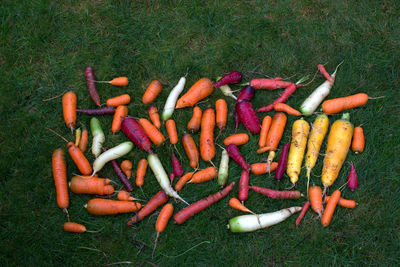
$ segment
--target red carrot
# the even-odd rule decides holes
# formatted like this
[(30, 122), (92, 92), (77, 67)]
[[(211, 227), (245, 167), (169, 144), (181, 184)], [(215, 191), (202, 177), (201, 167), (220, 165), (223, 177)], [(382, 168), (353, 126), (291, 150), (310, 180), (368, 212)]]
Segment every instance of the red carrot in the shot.
[(296, 220), (296, 226), (300, 224), (301, 221), (304, 217), (306, 213), (310, 206), (310, 202), (308, 201), (307, 200), (304, 204), (298, 217)]
[(248, 171), (250, 167), (249, 165), (244, 159), (239, 150), (237, 146), (233, 144), (229, 144), (226, 148), (227, 151), (229, 156), (243, 168), (241, 169)]
[(240, 121), (245, 127), (248, 130), (253, 134), (257, 134), (259, 133), (261, 129), (261, 125), (258, 117), (252, 105), (249, 101), (244, 100), (240, 102), (238, 102), (235, 106), (235, 110), (238, 115), (240, 119)]
[(327, 72), (325, 68), (322, 64), (318, 64), (318, 69), (320, 72), (328, 81), (333, 82), (333, 80), (329, 73)]
[(181, 177), (183, 174), (183, 170), (179, 161), (179, 160), (173, 152), (171, 158), (173, 168), (173, 172), (175, 175), (175, 177)]
[(171, 185), (176, 176), (175, 175), (173, 171), (172, 173), (170, 173), (169, 177), (170, 179)]
[(242, 78), (242, 74), (238, 71), (233, 71), (221, 77), (217, 82), (213, 84), (214, 89), (215, 88), (228, 84), (233, 84), (241, 82)]
[(244, 87), (243, 87), (240, 92), (237, 98), (236, 103), (243, 101), (251, 101), (253, 98), (255, 94), (255, 90), (252, 86), (248, 85)]
[(168, 201), (168, 197), (164, 191), (159, 191), (152, 199), (148, 201), (146, 205), (135, 215), (127, 222), (128, 227), (129, 226), (136, 223), (141, 221), (145, 217), (149, 215), (159, 207)]
[(355, 191), (358, 186), (358, 180), (356, 171), (354, 167), (353, 162), (351, 165), (351, 169), (348, 176), (348, 180), (347, 184), (348, 188), (352, 191)]
[(113, 107), (102, 107), (104, 108), (92, 109), (76, 109), (76, 112), (89, 115), (111, 115), (115, 113), (115, 108)]
[(242, 169), (241, 177), (239, 182), (239, 186), (238, 199), (243, 202), (248, 200), (249, 180), (249, 171), (243, 170)]
[(232, 183), (220, 191), (203, 199), (202, 199), (191, 205), (181, 210), (177, 213), (176, 213), (174, 217), (174, 221), (178, 224), (182, 224), (183, 223), (192, 216), (207, 208), (208, 207), (217, 202), (226, 196), (233, 188), (236, 182), (232, 182)]
[(281, 77), (276, 77), (278, 78), (269, 78), (271, 79), (261, 78), (253, 79), (250, 81), (250, 85), (256, 89), (266, 89), (270, 90), (282, 88), (286, 88), (292, 84), (291, 82), (284, 81), (283, 82)]
[(126, 116), (128, 117), (123, 118), (121, 125), (121, 129), (124, 134), (136, 145), (143, 150), (149, 153), (153, 154), (153, 152), (151, 148), (152, 144), (149, 138), (146, 134), (145, 131), (138, 121), (135, 118)]
[(249, 186), (249, 189), (273, 199), (298, 199), (302, 196), (301, 195), (300, 191), (279, 191), (266, 188), (264, 188), (256, 186)]
[(274, 178), (278, 181), (280, 181), (283, 177), (284, 174), (286, 170), (287, 161), (288, 153), (290, 146), (290, 142), (287, 142), (282, 149), (278, 163), (278, 165)]

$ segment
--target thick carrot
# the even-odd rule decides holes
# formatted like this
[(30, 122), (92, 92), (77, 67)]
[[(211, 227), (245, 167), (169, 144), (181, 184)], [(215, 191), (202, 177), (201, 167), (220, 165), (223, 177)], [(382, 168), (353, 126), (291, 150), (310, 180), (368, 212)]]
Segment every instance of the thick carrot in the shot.
[(141, 221), (144, 218), (149, 215), (159, 207), (168, 201), (168, 197), (165, 192), (161, 190), (157, 194), (153, 196), (153, 198), (149, 200), (145, 206), (127, 222), (128, 227), (129, 226), (136, 223)]
[(87, 231), (85, 226), (84, 225), (73, 222), (65, 222), (63, 225), (63, 230), (67, 232), (78, 233), (83, 233)]
[(189, 172), (187, 173), (180, 178), (175, 185), (174, 189), (177, 191), (178, 191), (182, 190), (183, 186), (191, 179), (194, 173), (195, 172)]
[(294, 191), (279, 191), (261, 187), (255, 186), (249, 186), (249, 189), (273, 199), (299, 199), (301, 196), (301, 192), (296, 190)]
[(240, 176), (238, 195), (238, 199), (243, 202), (248, 200), (249, 182), (249, 170), (242, 170), (241, 177)]
[(233, 188), (236, 182), (232, 182), (232, 183), (220, 191), (215, 194), (211, 195), (206, 198), (202, 199), (191, 205), (181, 210), (177, 213), (174, 216), (174, 220), (177, 224), (181, 224), (183, 223), (192, 216), (196, 214), (210, 206), (225, 197)]
[(271, 125), (272, 119), (269, 115), (265, 116), (262, 122), (261, 130), (260, 132), (259, 143), (258, 143), (260, 148), (266, 146), (267, 136)]
[(145, 104), (149, 104), (152, 103), (161, 92), (163, 88), (163, 84), (159, 81), (157, 80), (153, 80), (149, 85), (146, 90), (142, 98), (142, 102)]
[(117, 107), (113, 118), (112, 125), (111, 129), (114, 134), (120, 131), (122, 122), (122, 119), (126, 117), (128, 114), (128, 109), (126, 106), (122, 105)]
[(84, 73), (86, 80), (89, 93), (94, 103), (98, 106), (100, 106), (100, 99), (96, 86), (96, 79), (95, 77), (93, 68), (90, 66), (89, 66), (85, 68)]
[(199, 142), (200, 148), (200, 154), (203, 160), (207, 162), (209, 162), (214, 158), (215, 154), (214, 134), (215, 122), (215, 113), (213, 108), (207, 108), (203, 113), (203, 114), (201, 122), (200, 143)]
[[(347, 208), (353, 209), (359, 204), (356, 201), (342, 198), (341, 196), (338, 202), (338, 205), (342, 207)], [(325, 202), (328, 202), (330, 198), (330, 196), (325, 196)]]
[(239, 200), (239, 199), (233, 197), (233, 199), (232, 197), (229, 201), (230, 208), (231, 207), (233, 208), (244, 212), (253, 213), (253, 212), (243, 205)]
[(92, 168), (89, 162), (80, 149), (75, 146), (73, 142), (68, 142), (67, 145), (69, 154), (77, 167), (78, 167), (79, 171), (84, 175), (90, 175), (92, 172)]
[(299, 215), (295, 222), (296, 226), (298, 226), (303, 218), (304, 218), (305, 215), (310, 206), (310, 202), (308, 201), (306, 201), (303, 206)]
[(142, 118), (138, 120), (140, 124), (143, 128), (150, 140), (157, 146), (161, 145), (165, 140), (165, 138), (163, 134), (149, 121), (146, 119)]
[(233, 144), (237, 146), (243, 145), (247, 143), (249, 141), (249, 137), (248, 134), (244, 133), (239, 133), (231, 135), (224, 139), (224, 143), (226, 147), (227, 146), (230, 144)]
[(89, 133), (88, 135), (88, 131), (84, 126), (83, 128), (80, 141), (78, 146), (80, 150), (84, 153), (86, 151), (88, 143)]
[(126, 213), (135, 212), (141, 209), (141, 205), (139, 202), (115, 200), (98, 198), (94, 198), (94, 199), (89, 200), (86, 207), (89, 213), (93, 215), (114, 215), (122, 213)]
[(217, 171), (215, 167), (209, 167), (205, 169), (199, 171), (194, 174), (193, 175), (190, 181), (187, 182), (189, 183), (202, 183), (210, 180), (217, 177)]
[(197, 106), (196, 105), (193, 109), (193, 113), (192, 117), (188, 123), (187, 126), (187, 130), (192, 133), (195, 133), (199, 131), (200, 129), (201, 124), (202, 112), (201, 108)]
[(274, 105), (274, 110), (277, 111), (282, 112), (286, 112), (288, 114), (295, 116), (301, 116), (301, 112), (284, 103), (277, 103), (275, 104)]
[(160, 117), (158, 111), (157, 107), (153, 105), (151, 105), (148, 107), (148, 111), (149, 117), (154, 126), (158, 129), (160, 129), (161, 125)]
[(114, 193), (114, 188), (111, 184), (109, 186), (110, 180), (106, 178), (93, 177), (89, 176), (74, 176), (71, 180), (69, 185), (72, 192), (76, 194), (87, 194), (108, 195)]
[(63, 95), (62, 101), (63, 113), (64, 120), (67, 127), (71, 129), (72, 132), (76, 124), (76, 119), (77, 117), (76, 112), (77, 98), (75, 93), (71, 91), (69, 91)]
[(364, 129), (360, 126), (358, 126), (354, 128), (354, 130), (351, 148), (353, 149), (351, 150), (357, 154), (358, 154), (363, 152), (365, 147), (365, 138), (363, 130)]
[(216, 112), (216, 124), (217, 126), (220, 130), (220, 132), (225, 129), (227, 123), (228, 107), (226, 101), (223, 99), (218, 99), (216, 102), (215, 106)]
[(131, 161), (129, 160), (124, 160), (123, 162), (122, 160), (120, 167), (121, 169), (124, 173), (128, 179), (132, 176), (132, 171), (133, 165)]
[(170, 119), (166, 121), (166, 127), (170, 142), (173, 145), (177, 144), (179, 139), (176, 127), (176, 124), (174, 120)]
[(69, 205), (69, 200), (67, 180), (67, 169), (64, 150), (59, 148), (53, 151), (52, 158), (52, 169), (53, 175), (56, 191), (56, 196), (58, 206), (65, 211)]
[(339, 200), (341, 195), (341, 191), (339, 190), (335, 190), (332, 194), (329, 200), (326, 205), (324, 212), (321, 219), (321, 224), (325, 227), (327, 227), (330, 223), (332, 219), (334, 212)]
[(148, 162), (146, 158), (142, 158), (138, 163), (136, 174), (136, 185), (140, 187), (143, 186), (144, 182), (144, 180), (148, 164)]
[(117, 107), (122, 105), (126, 105), (130, 103), (131, 99), (130, 95), (128, 94), (124, 94), (119, 96), (118, 96), (111, 98), (110, 98), (106, 101), (106, 105), (109, 106), (113, 107)]
[(345, 97), (343, 97), (327, 100), (322, 103), (322, 108), (323, 112), (329, 115), (334, 114), (340, 113), (340, 112), (358, 107), (365, 105), (368, 101), (368, 95), (364, 93), (357, 93), (359, 94), (352, 95)]
[(132, 197), (130, 193), (124, 190), (122, 190), (118, 192), (117, 196), (118, 200), (125, 201), (132, 201), (137, 200), (133, 197)]
[(271, 164), (265, 163), (255, 163), (250, 165), (250, 169), (251, 173), (256, 175), (260, 175), (264, 174), (269, 173), (276, 170), (278, 166), (278, 163), (276, 162), (271, 162)]
[(211, 94), (214, 90), (213, 84), (211, 80), (207, 78), (202, 78), (199, 80), (194, 84), (192, 86), (184, 95), (179, 98), (176, 104), (176, 109), (193, 106), (198, 102)]
[(198, 165), (199, 161), (199, 153), (196, 146), (195, 142), (193, 138), (190, 134), (186, 133), (185, 132), (182, 136), (182, 143), (186, 154), (190, 162), (190, 166), (195, 169)]
[(321, 217), (323, 209), (322, 198), (322, 191), (321, 187), (314, 185), (316, 186), (311, 186), (308, 190), (309, 202), (310, 200), (311, 208)]

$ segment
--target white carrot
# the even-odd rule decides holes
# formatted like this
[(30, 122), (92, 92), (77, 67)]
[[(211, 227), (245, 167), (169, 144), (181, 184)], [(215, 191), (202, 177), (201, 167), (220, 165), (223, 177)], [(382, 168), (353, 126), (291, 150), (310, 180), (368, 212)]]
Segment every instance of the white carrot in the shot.
[(92, 176), (103, 168), (106, 163), (112, 160), (114, 160), (127, 154), (133, 149), (133, 143), (129, 141), (126, 141), (104, 152), (97, 157), (93, 164), (93, 172)]
[(103, 131), (101, 127), (100, 121), (97, 118), (93, 117), (90, 121), (90, 126), (91, 132), (93, 136), (92, 145), (92, 153), (96, 158), (101, 154), (102, 148), (102, 144), (103, 144), (105, 140), (105, 136)]
[(166, 101), (163, 112), (161, 116), (163, 121), (166, 121), (171, 118), (172, 115), (174, 111), (177, 100), (182, 91), (183, 91), (186, 80), (186, 78), (185, 77), (181, 77), (178, 83), (171, 91)]

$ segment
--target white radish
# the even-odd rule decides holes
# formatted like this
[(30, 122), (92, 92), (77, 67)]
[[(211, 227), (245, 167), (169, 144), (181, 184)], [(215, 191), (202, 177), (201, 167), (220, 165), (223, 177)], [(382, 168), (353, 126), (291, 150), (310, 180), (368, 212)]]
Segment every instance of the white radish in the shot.
[(92, 153), (96, 158), (101, 154), (102, 148), (102, 144), (103, 144), (105, 140), (105, 136), (103, 131), (101, 127), (100, 121), (97, 118), (93, 117), (90, 121), (90, 127), (93, 137), (91, 151), (92, 149)]
[(112, 160), (114, 160), (123, 156), (127, 154), (132, 150), (134, 146), (132, 142), (128, 141), (126, 141), (104, 152), (97, 157), (93, 164), (93, 172), (92, 176), (103, 168), (106, 163)]
[(177, 192), (173, 189), (171, 185), (170, 180), (162, 165), (162, 164), (157, 155), (153, 154), (149, 154), (147, 158), (148, 162), (148, 163), (158, 182), (161, 187), (165, 192), (168, 196), (175, 198), (182, 201), (183, 202), (188, 205), (189, 205), (186, 201), (179, 196)]
[(171, 118), (172, 115), (175, 109), (175, 106), (178, 98), (182, 91), (183, 91), (186, 80), (186, 78), (185, 77), (181, 77), (178, 83), (171, 91), (166, 101), (163, 112), (161, 116), (163, 121), (166, 121)]
[(218, 185), (221, 185), (219, 186), (224, 187), (226, 183), (228, 178), (229, 164), (229, 155), (225, 148), (222, 151), (219, 169), (218, 170)]
[(244, 215), (235, 217), (229, 220), (229, 224), (226, 226), (233, 232), (250, 232), (269, 227), (273, 225), (277, 224), (285, 220), (295, 213), (300, 211), (303, 207), (292, 207), (273, 212), (255, 215)]

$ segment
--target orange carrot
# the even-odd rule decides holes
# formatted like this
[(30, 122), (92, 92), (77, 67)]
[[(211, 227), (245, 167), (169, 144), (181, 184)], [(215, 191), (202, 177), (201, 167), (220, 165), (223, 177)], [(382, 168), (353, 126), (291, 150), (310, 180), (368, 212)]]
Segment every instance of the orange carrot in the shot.
[(128, 78), (126, 77), (117, 77), (108, 82), (112, 85), (117, 86), (127, 86), (129, 82)]
[(122, 213), (126, 213), (135, 212), (141, 209), (141, 205), (139, 202), (114, 200), (108, 199), (95, 198), (90, 200), (89, 201), (86, 207), (89, 213), (93, 215), (114, 215)]
[(79, 146), (78, 146), (80, 150), (84, 153), (86, 151), (88, 143), (89, 133), (88, 135), (88, 130), (84, 127), (82, 131), (80, 142), (79, 141)]
[(203, 160), (207, 162), (209, 162), (214, 158), (215, 154), (214, 136), (215, 118), (215, 114), (214, 109), (210, 108), (208, 108), (204, 111), (201, 122), (200, 143), (200, 154)]
[(190, 134), (186, 133), (185, 132), (182, 136), (182, 143), (186, 154), (190, 162), (190, 166), (195, 169), (198, 165), (199, 161), (199, 153), (194, 140), (192, 136)]
[(170, 143), (174, 145), (178, 143), (178, 139), (179, 140), (175, 121), (171, 119), (170, 119), (166, 121), (166, 127), (168, 134), (170, 142)]
[(121, 128), (122, 118), (125, 118), (128, 114), (128, 109), (126, 106), (122, 105), (120, 106), (118, 106), (115, 111), (112, 123), (112, 125), (111, 129), (114, 134), (120, 131)]
[(311, 186), (308, 191), (309, 200), (311, 205), (311, 208), (321, 217), (323, 209), (322, 198), (322, 191), (321, 187), (314, 185), (316, 186)]
[(202, 183), (210, 180), (216, 177), (217, 177), (217, 172), (216, 167), (209, 167), (205, 169), (199, 171), (194, 174), (188, 183)]
[(142, 118), (138, 120), (141, 126), (142, 126), (150, 140), (157, 146), (161, 145), (165, 140), (165, 138), (163, 134), (149, 121), (146, 119)]
[(132, 201), (136, 200), (135, 198), (130, 195), (130, 193), (124, 190), (122, 190), (118, 192), (117, 196), (118, 200), (125, 201)]
[(196, 106), (193, 109), (193, 113), (192, 117), (188, 123), (187, 128), (189, 132), (194, 133), (198, 132), (200, 128), (201, 124), (202, 115), (202, 111), (200, 107)]
[(254, 213), (242, 204), (239, 200), (240, 199), (235, 198), (231, 198), (229, 201), (229, 205), (233, 208), (244, 212), (253, 213), (254, 215)]
[(329, 200), (326, 205), (324, 212), (321, 219), (321, 224), (325, 227), (327, 227), (330, 223), (333, 216), (334, 212), (339, 200), (341, 195), (341, 191), (339, 190), (335, 190), (332, 194)]
[(303, 206), (299, 215), (295, 222), (296, 226), (298, 226), (303, 218), (304, 218), (305, 215), (310, 206), (310, 202), (308, 201), (306, 201)]
[[(340, 198), (338, 202), (338, 205), (342, 207), (347, 208), (353, 209), (359, 204), (356, 201), (342, 198)], [(328, 202), (330, 198), (330, 196), (325, 196), (325, 202)]]
[(286, 124), (287, 120), (287, 116), (282, 112), (276, 112), (273, 117), (272, 119), (271, 126), (268, 132), (266, 144), (266, 146), (258, 150), (257, 153), (259, 153), (259, 150), (266, 149), (270, 151), (268, 157), (268, 162), (271, 163), (275, 155), (275, 151), (277, 148), (279, 144), (283, 134)]
[(124, 94), (119, 96), (118, 96), (111, 98), (110, 98), (106, 101), (106, 105), (109, 106), (113, 107), (117, 107), (122, 105), (126, 105), (130, 103), (131, 99), (130, 95), (128, 94)]
[(323, 112), (329, 115), (339, 113), (345, 110), (346, 110), (358, 107), (365, 105), (368, 101), (369, 98), (367, 94), (363, 93), (357, 93), (359, 94), (352, 95), (345, 97), (343, 97), (327, 100), (322, 103), (322, 108)]
[(127, 226), (129, 226), (138, 222), (139, 222), (154, 211), (160, 206), (168, 201), (168, 197), (165, 192), (162, 190), (157, 193), (157, 194), (153, 196), (153, 198), (149, 200), (145, 206), (127, 222)]
[(264, 174), (269, 173), (276, 170), (278, 166), (278, 163), (276, 162), (271, 162), (270, 167), (268, 163), (257, 163), (251, 164), (250, 169), (251, 173), (256, 175), (260, 175)]
[(211, 80), (207, 78), (202, 78), (196, 82), (184, 95), (179, 98), (176, 105), (176, 109), (193, 106), (198, 102), (208, 96), (214, 91), (213, 84)]
[(103, 178), (87, 176), (75, 176), (73, 177), (72, 177), (69, 185), (72, 192), (76, 194), (87, 194), (108, 195), (114, 193), (114, 187), (108, 183), (111, 181), (107, 178)]
[(282, 112), (286, 112), (288, 114), (295, 116), (301, 116), (301, 112), (295, 109), (284, 103), (278, 103), (274, 104), (274, 110), (277, 111)]
[(73, 142), (68, 142), (67, 145), (69, 154), (77, 167), (78, 167), (79, 171), (84, 175), (90, 175), (92, 172), (92, 168), (89, 162), (80, 149), (75, 146)]
[(224, 143), (226, 147), (227, 146), (230, 144), (233, 144), (237, 146), (243, 145), (247, 143), (249, 140), (249, 136), (245, 133), (239, 133), (231, 135), (224, 139)]
[(163, 84), (159, 81), (157, 80), (153, 80), (147, 88), (142, 98), (142, 102), (145, 104), (149, 104), (155, 100), (156, 98), (161, 92), (163, 88)]
[(228, 107), (226, 101), (223, 99), (218, 99), (216, 102), (215, 106), (216, 112), (216, 124), (217, 126), (220, 130), (220, 132), (225, 129), (227, 123)]
[(71, 129), (71, 133), (72, 132), (76, 124), (76, 119), (77, 117), (76, 112), (77, 98), (75, 93), (71, 91), (69, 91), (63, 95), (62, 101), (63, 113), (64, 120), (65, 122), (67, 127)]
[(365, 147), (365, 137), (363, 132), (363, 128), (360, 126), (354, 128), (353, 138), (352, 143), (352, 151), (358, 154), (363, 152)]
[(144, 182), (144, 180), (148, 164), (148, 163), (147, 159), (143, 158), (138, 163), (138, 165), (136, 173), (136, 185), (140, 187), (143, 186)]
[(121, 162), (121, 169), (127, 177), (129, 179), (132, 175), (132, 171), (133, 165), (131, 161), (129, 160), (125, 160)]
[(52, 157), (52, 168), (56, 191), (56, 196), (58, 206), (66, 212), (69, 205), (69, 200), (67, 180), (67, 168), (65, 158), (64, 150), (60, 148), (54, 150)]
[(85, 226), (84, 225), (72, 222), (65, 222), (63, 225), (63, 230), (67, 232), (78, 233), (83, 233), (87, 231)]
[(176, 182), (178, 183), (176, 183), (174, 188), (177, 192), (178, 191), (182, 190), (183, 186), (191, 179), (194, 173), (195, 172), (189, 172), (185, 174)]
[(272, 119), (269, 115), (265, 116), (262, 122), (262, 125), (260, 133), (259, 142), (259, 147), (264, 147), (266, 146), (267, 136), (271, 125)]
[(159, 239), (159, 234), (164, 231), (170, 219), (173, 214), (174, 208), (172, 204), (168, 203), (164, 205), (157, 219), (155, 227), (157, 234), (154, 244), (153, 252), (152, 256), (153, 255), (156, 248), (158, 237)]
[(151, 105), (148, 107), (148, 111), (149, 117), (154, 126), (158, 129), (160, 129), (161, 125), (160, 118), (157, 107), (153, 105)]

